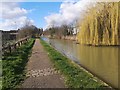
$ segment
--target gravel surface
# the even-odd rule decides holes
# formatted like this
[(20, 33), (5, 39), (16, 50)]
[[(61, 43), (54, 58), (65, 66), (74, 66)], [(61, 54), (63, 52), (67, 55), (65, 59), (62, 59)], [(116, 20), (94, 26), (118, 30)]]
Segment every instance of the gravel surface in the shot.
[(49, 57), (48, 56), (47, 52), (46, 52), (41, 44), (39, 39), (36, 39), (35, 43), (32, 50), (32, 54), (26, 67), (27, 69), (27, 77), (28, 77), (23, 83), (21, 86), (21, 88), (65, 88), (64, 81), (64, 80), (60, 74), (59, 71), (58, 71), (54, 68), (52, 63), (51, 62)]

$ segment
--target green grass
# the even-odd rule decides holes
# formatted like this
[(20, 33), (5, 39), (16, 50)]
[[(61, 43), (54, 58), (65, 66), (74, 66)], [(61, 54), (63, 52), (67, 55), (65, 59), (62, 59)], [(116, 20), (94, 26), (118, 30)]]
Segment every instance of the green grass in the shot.
[(2, 78), (3, 76), (2, 83), (2, 89), (4, 90), (8, 89), (9, 90), (9, 89), (13, 90), (16, 86), (20, 84), (20, 82), (24, 80), (25, 76), (25, 68), (27, 61), (28, 63), (28, 58), (31, 52), (31, 49), (34, 43), (34, 39), (30, 39), (27, 43), (23, 44), (20, 48), (17, 48), (14, 52), (10, 53), (5, 53), (3, 57), (2, 62), (3, 70), (2, 68), (3, 72), (3, 74)]
[(0, 77), (0, 90), (2, 89), (2, 77)]
[(64, 56), (49, 45), (44, 41), (41, 39), (40, 41), (42, 45), (43, 45), (45, 49), (49, 54), (49, 56), (54, 64), (55, 68), (57, 68), (59, 71), (60, 69), (61, 75), (62, 73), (65, 78), (65, 84), (68, 86), (66, 87), (73, 88), (99, 88), (99, 89), (105, 86), (104, 83), (99, 80), (95, 81), (97, 80), (93, 80), (96, 79), (90, 74), (86, 72), (79, 66)]

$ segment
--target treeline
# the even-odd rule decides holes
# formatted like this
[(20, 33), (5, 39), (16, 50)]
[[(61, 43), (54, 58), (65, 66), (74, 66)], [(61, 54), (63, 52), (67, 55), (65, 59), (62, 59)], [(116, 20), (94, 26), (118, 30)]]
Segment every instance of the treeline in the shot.
[(74, 28), (70, 25), (63, 25), (58, 27), (56, 26), (57, 27), (52, 27), (45, 30), (43, 33), (45, 36), (48, 36), (52, 38), (60, 38), (64, 36), (72, 36), (74, 34), (73, 29)]
[(38, 36), (42, 35), (43, 29), (41, 28), (37, 28), (36, 26), (32, 25), (26, 25), (19, 30), (18, 31), (18, 36), (16, 37), (21, 38), (23, 38), (28, 36), (33, 37), (40, 37)]
[(4, 31), (0, 30), (0, 33), (2, 37), (1, 39), (2, 41), (2, 46), (7, 46), (8, 44), (15, 43), (17, 41), (27, 37), (38, 37), (42, 35), (43, 31), (43, 29), (41, 28), (37, 28), (36, 26), (32, 25), (27, 25), (26, 23), (26, 25), (17, 30)]
[(79, 30), (80, 30), (78, 34), (78, 40), (81, 44), (96, 45), (120, 45), (120, 2), (109, 2), (104, 3), (97, 3), (96, 6), (93, 7), (89, 9), (88, 13), (87, 11), (83, 19), (79, 23)]

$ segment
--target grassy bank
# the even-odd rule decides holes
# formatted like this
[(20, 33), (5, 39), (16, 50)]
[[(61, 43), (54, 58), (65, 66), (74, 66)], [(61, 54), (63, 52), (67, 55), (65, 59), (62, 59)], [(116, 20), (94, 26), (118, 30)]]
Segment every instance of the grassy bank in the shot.
[(2, 89), (2, 77), (0, 77), (0, 90)]
[(31, 49), (34, 43), (34, 39), (30, 39), (27, 43), (23, 44), (20, 48), (18, 48), (13, 52), (11, 54), (9, 53), (5, 53), (2, 60), (3, 72), (2, 87), (3, 90), (9, 89), (13, 90), (13, 88), (15, 88), (23, 79), (24, 81), (25, 74), (24, 70), (27, 62), (28, 62), (28, 58), (31, 52)]
[(101, 88), (105, 86), (104, 83), (99, 80), (95, 80), (95, 78), (90, 74), (89, 74), (86, 72), (79, 66), (64, 56), (49, 45), (44, 41), (42, 40), (40, 40), (42, 44), (46, 50), (49, 54), (49, 56), (57, 69), (60, 70), (61, 74), (63, 74), (63, 75), (65, 78), (65, 82), (67, 86), (67, 87), (72, 88)]

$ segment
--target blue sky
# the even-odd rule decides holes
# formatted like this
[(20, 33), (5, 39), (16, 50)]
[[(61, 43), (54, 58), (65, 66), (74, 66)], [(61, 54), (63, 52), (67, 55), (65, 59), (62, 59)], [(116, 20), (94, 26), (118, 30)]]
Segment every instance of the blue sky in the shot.
[[(82, 15), (85, 11), (89, 5), (86, 1), (87, 0), (79, 0), (76, 2), (62, 2), (58, 1), (60, 2), (7, 2), (0, 3), (0, 13), (3, 13), (1, 14), (0, 15), (0, 30), (15, 30), (22, 27), (28, 23), (28, 21), (30, 25), (33, 24), (39, 28), (48, 28), (52, 26), (70, 25), (71, 25), (75, 24), (76, 20), (77, 20), (81, 17), (83, 17)], [(75, 1), (77, 0), (72, 0)]]
[(4, 3), (0, 3), (0, 9), (1, 7), (0, 11), (1, 15), (0, 13), (0, 30), (6, 30), (4, 31), (13, 30), (20, 28), (24, 26), (26, 22), (31, 22), (29, 23), (33, 24), (39, 28), (45, 28), (47, 24), (46, 19), (45, 21), (45, 17), (50, 15), (54, 13), (59, 13), (60, 6), (62, 2), (2, 2)]
[(58, 13), (59, 11), (59, 7), (60, 9), (61, 2), (23, 2), (19, 3), (20, 7), (28, 10), (30, 10), (32, 11), (28, 13), (27, 16), (28, 18), (34, 20), (35, 25), (38, 27), (45, 27), (46, 23), (44, 17), (50, 15), (52, 13)]

